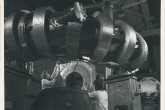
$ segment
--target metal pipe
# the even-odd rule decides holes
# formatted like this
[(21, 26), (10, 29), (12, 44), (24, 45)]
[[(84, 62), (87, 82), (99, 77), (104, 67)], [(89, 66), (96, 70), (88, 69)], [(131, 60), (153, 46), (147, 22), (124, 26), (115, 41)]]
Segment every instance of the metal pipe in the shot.
[[(105, 4), (104, 2), (98, 2), (100, 3), (96, 3), (85, 6), (83, 7), (88, 11), (89, 10), (93, 10), (93, 9), (97, 10), (102, 8)], [(121, 7), (121, 11), (122, 10), (133, 7), (137, 5), (139, 5), (145, 2), (146, 2), (146, 0), (142, 0), (144, 1), (135, 2), (128, 5), (128, 4)], [(112, 11), (114, 11), (114, 12), (118, 11), (118, 9)], [(110, 3), (113, 4), (113, 2)]]
[(111, 17), (113, 22), (113, 6), (110, 2), (110, 1), (106, 2), (105, 1), (105, 6), (103, 8), (103, 13)]

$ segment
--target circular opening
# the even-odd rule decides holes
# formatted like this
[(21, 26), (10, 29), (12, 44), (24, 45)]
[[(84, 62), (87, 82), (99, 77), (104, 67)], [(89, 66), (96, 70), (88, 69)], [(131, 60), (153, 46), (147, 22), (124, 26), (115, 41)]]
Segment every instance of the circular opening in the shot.
[(83, 79), (80, 73), (76, 72), (73, 72), (67, 76), (66, 81), (66, 87), (75, 89), (79, 89), (80, 90), (82, 88), (83, 84)]

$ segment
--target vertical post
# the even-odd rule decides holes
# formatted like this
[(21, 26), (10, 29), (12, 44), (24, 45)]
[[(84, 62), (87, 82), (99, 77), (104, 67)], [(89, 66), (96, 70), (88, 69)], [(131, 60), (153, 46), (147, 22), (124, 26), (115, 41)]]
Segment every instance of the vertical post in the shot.
[[(105, 79), (108, 79), (112, 73), (113, 71), (113, 69), (108, 68), (104, 68), (106, 69), (105, 75)], [(106, 90), (108, 90), (108, 85), (106, 83)]]
[(107, 1), (106, 0), (105, 5), (103, 8), (103, 13), (111, 17), (113, 21), (113, 5), (109, 2), (111, 1)]

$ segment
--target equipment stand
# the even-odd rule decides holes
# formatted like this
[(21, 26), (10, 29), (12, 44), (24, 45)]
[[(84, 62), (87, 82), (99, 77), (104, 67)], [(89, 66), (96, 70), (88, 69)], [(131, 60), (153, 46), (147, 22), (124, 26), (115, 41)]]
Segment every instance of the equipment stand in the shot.
[(108, 98), (108, 109), (111, 110), (142, 110), (141, 105), (141, 100), (139, 92), (139, 82), (138, 82), (136, 77), (132, 75), (129, 74), (125, 75), (116, 75), (104, 81), (107, 86)]

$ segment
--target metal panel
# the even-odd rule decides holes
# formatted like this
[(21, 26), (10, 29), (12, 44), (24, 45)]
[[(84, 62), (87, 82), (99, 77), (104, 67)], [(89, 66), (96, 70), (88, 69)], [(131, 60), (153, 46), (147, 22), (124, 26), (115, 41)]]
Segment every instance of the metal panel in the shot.
[(134, 96), (134, 92), (139, 89), (138, 86), (138, 81), (132, 76), (130, 77), (124, 78), (120, 78), (112, 80), (109, 82), (107, 82), (108, 88), (108, 103), (109, 107), (108, 108), (109, 110), (113, 110), (118, 107), (123, 107), (127, 110), (141, 110), (141, 102), (140, 95), (136, 96)]

